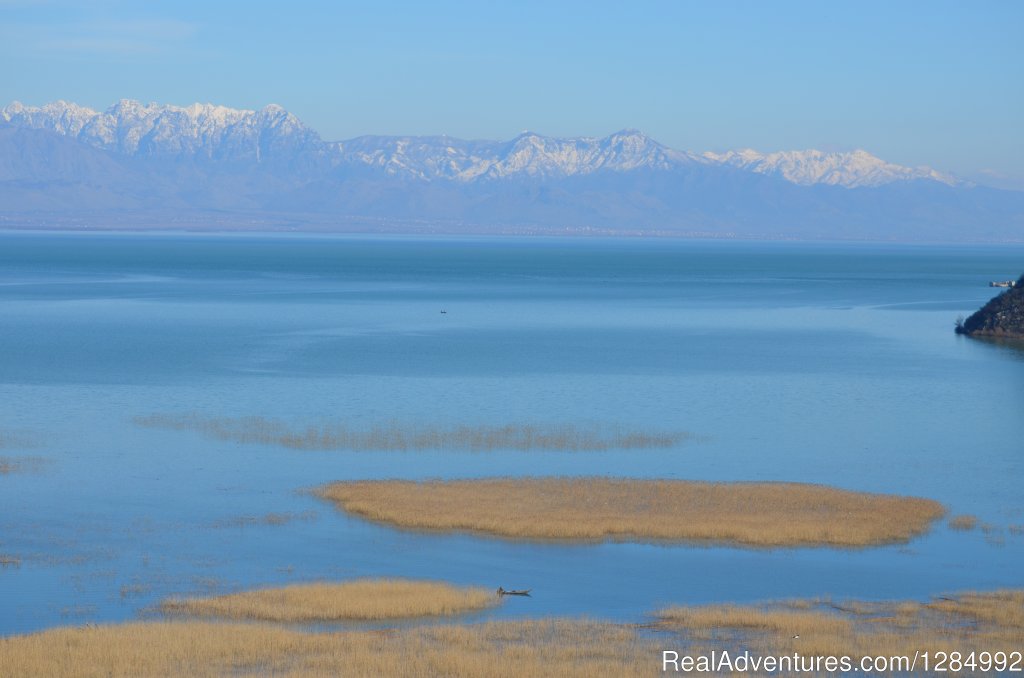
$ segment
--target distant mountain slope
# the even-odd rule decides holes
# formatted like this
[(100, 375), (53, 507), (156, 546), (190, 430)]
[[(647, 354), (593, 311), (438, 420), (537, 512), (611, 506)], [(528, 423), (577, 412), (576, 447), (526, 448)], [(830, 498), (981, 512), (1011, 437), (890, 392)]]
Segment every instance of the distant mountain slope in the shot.
[(910, 168), (888, 163), (865, 152), (828, 153), (812, 150), (761, 154), (751, 150), (698, 154), (669, 148), (633, 129), (603, 137), (551, 138), (527, 132), (509, 141), (470, 141), (447, 137), (364, 137), (330, 143), (278, 105), (245, 111), (207, 104), (179, 107), (122, 100), (102, 113), (63, 101), (36, 108), (14, 103), (0, 110), (0, 226), (45, 227), (73, 222), (96, 226), (127, 223), (148, 227), (178, 224), (185, 213), (193, 227), (371, 229), (476, 232), (605, 232), (777, 238), (782, 237), (918, 240), (1024, 240), (1024, 193), (978, 187), (929, 168)]
[(950, 175), (941, 173), (928, 167), (910, 168), (886, 162), (862, 150), (844, 153), (834, 152), (830, 153), (814, 150), (777, 152), (766, 155), (747, 149), (740, 151), (731, 151), (723, 154), (705, 153), (704, 157), (710, 160), (761, 173), (781, 176), (794, 183), (803, 185), (824, 184), (848, 187), (873, 187), (906, 180), (932, 180), (951, 186), (968, 185)]

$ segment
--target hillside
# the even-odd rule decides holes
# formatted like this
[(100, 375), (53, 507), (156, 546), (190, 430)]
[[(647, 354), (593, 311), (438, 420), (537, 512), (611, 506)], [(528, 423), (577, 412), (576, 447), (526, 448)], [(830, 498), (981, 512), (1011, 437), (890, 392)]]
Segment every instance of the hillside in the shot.
[(991, 300), (980, 309), (957, 326), (957, 332), (971, 336), (979, 336), (1024, 339), (1024, 274), (1013, 288), (1008, 289)]

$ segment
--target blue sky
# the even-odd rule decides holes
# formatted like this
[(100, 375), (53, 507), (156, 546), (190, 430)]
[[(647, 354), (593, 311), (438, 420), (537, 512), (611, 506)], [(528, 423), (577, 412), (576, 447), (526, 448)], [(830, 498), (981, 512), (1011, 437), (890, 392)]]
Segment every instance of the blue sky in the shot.
[(508, 138), (525, 129), (552, 135), (602, 135), (626, 127), (638, 128), (670, 146), (698, 151), (750, 147), (766, 151), (797, 148), (866, 149), (889, 160), (910, 165), (925, 164), (971, 176), (988, 171), (1024, 188), (1024, 2), (557, 2), (236, 2), (0, 1), (0, 101), (39, 104), (61, 98), (103, 109), (121, 97), (180, 104), (202, 101), (249, 108), (279, 102), (331, 140), (366, 134), (448, 134), (470, 138)]

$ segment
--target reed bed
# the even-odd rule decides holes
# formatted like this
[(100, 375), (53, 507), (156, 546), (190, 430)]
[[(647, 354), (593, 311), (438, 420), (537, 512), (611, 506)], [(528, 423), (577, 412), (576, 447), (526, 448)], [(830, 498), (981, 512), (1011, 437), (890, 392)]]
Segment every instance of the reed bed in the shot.
[(282, 622), (324, 622), (346, 620), (379, 620), (433, 616), (448, 616), (483, 609), (498, 604), (500, 599), (495, 592), (477, 587), (458, 587), (439, 582), (392, 579), (365, 579), (341, 583), (314, 583), (262, 589), (212, 597), (173, 599), (162, 602), (161, 609), (164, 613), (217, 617), (240, 620), (256, 620)]
[(539, 451), (586, 451), (629, 450), (671, 447), (693, 436), (685, 432), (632, 431), (614, 427), (536, 424), (511, 424), (499, 426), (463, 425), (447, 428), (394, 422), (361, 430), (338, 423), (310, 425), (303, 428), (292, 428), (280, 421), (261, 417), (209, 418), (195, 414), (179, 415), (155, 414), (133, 418), (136, 424), (143, 427), (196, 432), (218, 440), (247, 444), (276, 445), (298, 450), (407, 451), (434, 450), (485, 452), (500, 450)]
[(44, 464), (43, 459), (38, 457), (20, 456), (0, 456), (0, 475), (4, 475), (25, 472), (32, 472), (37, 470)]
[(0, 429), (0, 449), (24, 449), (37, 447), (37, 441), (34, 436), (29, 433), (13, 430)]
[(970, 531), (975, 529), (979, 522), (977, 516), (966, 514), (952, 516), (948, 521), (948, 525), (951, 529), (961, 531)]
[(308, 633), (273, 625), (169, 621), (63, 628), (0, 639), (0, 674), (30, 678), (59, 675), (75, 678), (174, 675), (206, 677), (232, 675), (316, 676), (406, 676), (507, 677), (646, 676), (661, 675), (663, 648), (695, 656), (711, 650), (771, 655), (871, 657), (913, 656), (917, 652), (1012, 652), (1024, 644), (1024, 590), (1006, 590), (987, 593), (967, 593), (926, 602), (804, 600), (744, 606), (726, 605), (669, 608), (659, 612), (654, 623), (640, 627), (576, 620), (541, 620), (494, 622), (474, 625), (432, 625), (381, 630)]
[(28, 635), (0, 639), (0, 675), (27, 678), (58, 676), (73, 678), (107, 678), (180, 675), (197, 677), (254, 675), (303, 677), (364, 676), (436, 676), (502, 678), (526, 676), (561, 678), (604, 676), (659, 676), (661, 655), (651, 641), (640, 637), (634, 629), (605, 623), (545, 620), (488, 623), (468, 626), (430, 626), (397, 630), (306, 633), (274, 626), (235, 623), (153, 622), (82, 628), (61, 628)]
[(314, 491), (346, 512), (377, 522), (412, 529), (479, 532), (509, 538), (572, 540), (668, 540), (727, 543), (761, 547), (788, 546), (829, 546), (856, 547), (906, 541), (928, 529), (945, 511), (936, 501), (910, 497), (862, 493), (817, 485), (789, 483), (719, 483), (690, 481), (555, 477), (551, 478), (500, 478), (422, 482), (395, 480), (336, 482)]
[(797, 601), (748, 606), (723, 605), (667, 608), (658, 613), (655, 627), (680, 634), (690, 644), (734, 651), (742, 647), (761, 654), (784, 655), (797, 652), (804, 655), (863, 657), (868, 656), (914, 656), (916, 652), (991, 652), (1020, 650), (1024, 645), (1024, 590), (1003, 590), (986, 593), (971, 592), (921, 603), (912, 601), (867, 602)]
[(273, 512), (259, 516), (247, 515), (216, 521), (211, 526), (215, 528), (239, 528), (255, 526), (282, 526), (294, 522), (311, 522), (317, 520), (319, 516), (315, 511), (305, 511), (303, 512)]

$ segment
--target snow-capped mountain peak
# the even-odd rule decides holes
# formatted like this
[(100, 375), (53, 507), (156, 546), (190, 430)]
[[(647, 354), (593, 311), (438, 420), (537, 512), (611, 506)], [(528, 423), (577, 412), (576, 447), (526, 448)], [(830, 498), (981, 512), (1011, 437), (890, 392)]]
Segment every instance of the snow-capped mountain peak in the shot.
[(16, 102), (0, 109), (0, 222), (15, 227), (135, 227), (235, 229), (291, 228), (441, 232), (668, 234), (725, 237), (954, 241), (959, 240), (1021, 241), (1024, 235), (1024, 192), (974, 186), (926, 167), (906, 167), (883, 160), (862, 149), (846, 152), (808, 150), (765, 153), (750, 149), (698, 154), (674, 149), (632, 128), (602, 136), (552, 137), (531, 130), (504, 141), (468, 140), (447, 136), (366, 136), (340, 141), (326, 141), (280, 104), (242, 110), (208, 103), (174, 106), (124, 99), (100, 112), (62, 100), (36, 107)]
[(33, 128), (46, 129), (66, 135), (77, 135), (88, 122), (97, 115), (97, 111), (62, 100), (58, 100), (39, 107), (28, 107), (17, 100), (0, 110), (0, 120), (16, 125)]
[(664, 170), (676, 169), (693, 161), (693, 155), (667, 148), (637, 130), (623, 130), (602, 138), (585, 137), (567, 138), (546, 137), (533, 133), (524, 133), (509, 142), (506, 151), (493, 160), (482, 175), (491, 179), (513, 176), (544, 177), (560, 177), (591, 174), (598, 171), (628, 171), (641, 169)]
[(183, 107), (122, 99), (101, 113), (63, 100), (32, 108), (17, 101), (0, 110), (0, 120), (13, 125), (47, 130), (108, 151), (138, 157), (189, 158), (264, 163), (271, 161), (289, 168), (318, 166), (359, 168), (426, 181), (488, 181), (516, 178), (547, 180), (605, 172), (664, 171), (721, 166), (778, 177), (799, 185), (831, 185), (849, 188), (875, 187), (899, 181), (928, 180), (953, 186), (962, 184), (953, 177), (924, 166), (913, 168), (889, 163), (863, 150), (832, 152), (810, 150), (763, 153), (750, 149), (698, 154), (669, 148), (635, 129), (624, 129), (602, 138), (588, 137), (555, 138), (527, 131), (506, 142), (468, 141), (447, 137), (366, 137), (328, 144), (283, 107), (272, 103), (258, 110), (238, 109), (200, 102)]
[(962, 183), (952, 176), (926, 167), (911, 168), (887, 162), (862, 149), (846, 152), (828, 152), (811, 149), (800, 151), (783, 151), (765, 154), (749, 149), (720, 153), (704, 152), (703, 157), (710, 161), (759, 173), (780, 176), (794, 183), (802, 185), (826, 184), (847, 187), (874, 187), (898, 181), (915, 180), (929, 180), (951, 185)]
[(319, 153), (322, 143), (319, 136), (281, 106), (272, 104), (258, 111), (198, 103), (183, 107), (122, 99), (101, 113), (61, 101), (38, 107), (28, 107), (16, 102), (0, 111), (3, 120), (13, 124), (52, 131), (102, 149), (128, 155), (146, 157), (207, 158), (266, 161), (269, 153), (290, 162), (291, 158), (281, 158), (287, 152), (312, 151)]

